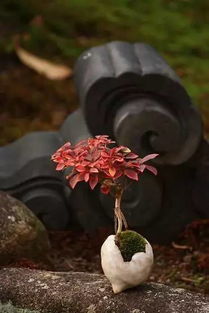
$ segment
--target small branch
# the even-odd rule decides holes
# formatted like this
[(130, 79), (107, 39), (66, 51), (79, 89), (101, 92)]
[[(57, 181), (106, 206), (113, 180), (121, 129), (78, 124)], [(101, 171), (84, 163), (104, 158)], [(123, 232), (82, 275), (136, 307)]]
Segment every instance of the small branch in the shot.
[[(116, 194), (115, 203), (115, 207), (114, 211), (116, 219), (115, 220), (115, 225), (116, 235), (118, 235), (122, 230), (124, 224), (126, 230), (128, 227), (127, 223), (124, 215), (121, 210), (121, 202), (123, 191), (122, 187), (121, 189), (117, 190)], [(117, 224), (117, 228), (116, 226)]]
[(127, 231), (128, 228), (128, 224), (122, 211), (120, 211), (121, 216), (124, 226)]
[(116, 213), (114, 210), (114, 229), (116, 234), (117, 232), (117, 223), (118, 225), (117, 220)]

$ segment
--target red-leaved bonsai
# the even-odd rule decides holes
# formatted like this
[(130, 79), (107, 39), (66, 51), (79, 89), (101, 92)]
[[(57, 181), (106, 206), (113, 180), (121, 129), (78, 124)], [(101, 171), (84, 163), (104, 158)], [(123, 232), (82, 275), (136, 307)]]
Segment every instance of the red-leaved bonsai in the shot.
[(89, 183), (91, 189), (95, 188), (97, 184), (100, 184), (100, 189), (102, 193), (107, 194), (109, 193), (115, 197), (115, 206), (114, 210), (115, 216), (115, 227), (116, 235), (122, 231), (123, 225), (126, 230), (128, 226), (125, 218), (121, 210), (121, 201), (123, 193), (129, 181), (133, 180), (137, 181), (146, 169), (156, 175), (157, 171), (155, 167), (144, 163), (158, 156), (158, 154), (150, 154), (141, 159), (136, 153), (131, 152), (129, 148), (123, 146), (115, 147), (111, 147), (115, 142), (110, 139), (107, 135), (100, 135), (93, 138), (83, 140), (74, 146), (73, 146), (68, 142), (55, 152), (52, 156), (52, 160), (57, 163), (56, 170), (63, 170), (70, 167), (70, 174), (66, 177), (71, 188), (75, 188), (76, 184), (82, 181)]
[(111, 283), (115, 294), (129, 288), (136, 286), (146, 280), (150, 274), (153, 263), (153, 252), (150, 243), (142, 236), (136, 232), (127, 230), (122, 231), (123, 227), (128, 228), (126, 220), (121, 210), (121, 201), (123, 193), (128, 183), (132, 180), (138, 180), (146, 169), (156, 175), (158, 171), (152, 166), (145, 164), (145, 162), (155, 158), (159, 154), (151, 154), (141, 158), (136, 154), (131, 152), (129, 148), (122, 146), (117, 147), (113, 146), (115, 142), (105, 135), (101, 135), (80, 142), (73, 147), (69, 142), (63, 146), (52, 156), (52, 160), (57, 163), (56, 170), (70, 169), (70, 174), (66, 177), (71, 187), (74, 188), (78, 182), (84, 181), (88, 183), (93, 190), (99, 183), (101, 193), (114, 195), (115, 201), (115, 206), (114, 210), (115, 218), (115, 235), (110, 235), (104, 242), (101, 248), (101, 263), (104, 273)]

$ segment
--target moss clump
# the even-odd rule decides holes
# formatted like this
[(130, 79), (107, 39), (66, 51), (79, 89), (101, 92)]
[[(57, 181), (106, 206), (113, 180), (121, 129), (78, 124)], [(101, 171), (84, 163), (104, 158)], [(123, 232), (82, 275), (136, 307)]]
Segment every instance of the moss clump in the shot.
[(131, 261), (132, 257), (135, 253), (141, 252), (145, 252), (146, 241), (145, 240), (141, 235), (134, 231), (132, 231), (126, 230), (128, 231), (124, 231), (117, 235), (116, 239), (116, 243), (120, 250), (123, 258), (125, 262), (127, 262)]

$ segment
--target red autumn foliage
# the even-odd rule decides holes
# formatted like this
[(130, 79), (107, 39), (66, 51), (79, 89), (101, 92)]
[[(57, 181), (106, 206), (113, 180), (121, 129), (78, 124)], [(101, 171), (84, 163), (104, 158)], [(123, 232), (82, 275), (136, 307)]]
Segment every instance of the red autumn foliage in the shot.
[(68, 142), (55, 152), (52, 156), (52, 160), (57, 163), (56, 170), (63, 170), (70, 167), (72, 172), (67, 177), (70, 186), (74, 189), (78, 182), (83, 181), (88, 182), (92, 190), (99, 182), (101, 185), (101, 191), (106, 194), (110, 192), (111, 185), (117, 184), (119, 178), (124, 177), (134, 180), (138, 180), (140, 175), (146, 169), (156, 175), (158, 170), (152, 166), (144, 164), (147, 161), (155, 158), (159, 154), (151, 154), (141, 158), (136, 154), (132, 153), (129, 148), (122, 146), (110, 148), (109, 145), (115, 143), (108, 136), (104, 135), (94, 137), (84, 140), (73, 146)]

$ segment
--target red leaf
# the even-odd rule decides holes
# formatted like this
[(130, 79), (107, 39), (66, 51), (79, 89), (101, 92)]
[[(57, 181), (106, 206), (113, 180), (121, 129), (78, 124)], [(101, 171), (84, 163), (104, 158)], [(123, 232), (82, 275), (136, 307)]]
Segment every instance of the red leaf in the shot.
[(135, 173), (135, 171), (130, 169), (126, 169), (124, 172), (125, 175), (131, 179), (139, 181), (138, 180), (138, 175), (136, 171)]
[(139, 165), (139, 170), (142, 174), (147, 166), (143, 164), (141, 165)]
[(102, 157), (108, 157), (110, 155), (106, 152), (108, 151), (102, 151), (101, 154)]
[(89, 184), (92, 190), (94, 189), (98, 182), (98, 175), (91, 175), (89, 180)]
[(85, 173), (84, 178), (85, 182), (88, 182), (90, 176), (89, 173)]
[(96, 161), (100, 156), (100, 151), (95, 151), (92, 153), (92, 157), (93, 161)]
[(125, 157), (127, 159), (134, 159), (138, 158), (138, 155), (131, 152), (132, 153), (128, 153)]
[(74, 166), (75, 162), (74, 160), (67, 160), (66, 162), (66, 166), (70, 167), (73, 166)]
[(77, 174), (76, 174), (69, 179), (69, 183), (72, 189), (74, 189), (77, 183), (83, 180), (84, 180), (84, 178), (85, 174), (83, 173), (79, 174), (81, 173)]
[(68, 150), (65, 150), (62, 152), (64, 157), (67, 158), (71, 158), (72, 157), (71, 153), (72, 155), (72, 150), (70, 149), (66, 149)]
[(149, 160), (156, 158), (159, 154), (150, 154), (144, 157), (145, 158), (140, 159), (140, 163), (143, 163)]
[(157, 175), (157, 169), (155, 167), (148, 165), (146, 165), (146, 169), (153, 173), (155, 175)]
[(59, 163), (56, 168), (56, 170), (60, 171), (60, 170), (64, 169), (65, 165), (64, 163)]
[(115, 176), (116, 170), (114, 167), (110, 167), (109, 169), (109, 173), (113, 178), (114, 174)]
[(93, 155), (89, 154), (85, 156), (85, 160), (89, 161), (90, 163), (92, 160), (92, 156)]
[(123, 175), (123, 171), (121, 169), (117, 169), (117, 171), (115, 175), (114, 176), (114, 180), (118, 179), (119, 177)]
[(58, 152), (59, 150), (59, 152), (70, 148), (71, 147), (71, 143), (70, 142), (66, 142), (62, 147), (57, 150)]
[(84, 172), (85, 171), (85, 167), (81, 165), (77, 165), (79, 166), (76, 166), (76, 170), (79, 172)]
[(90, 168), (90, 173), (98, 173), (99, 172), (97, 168)]

